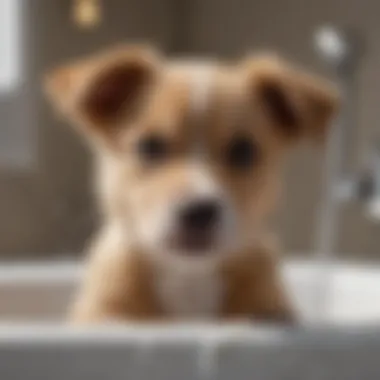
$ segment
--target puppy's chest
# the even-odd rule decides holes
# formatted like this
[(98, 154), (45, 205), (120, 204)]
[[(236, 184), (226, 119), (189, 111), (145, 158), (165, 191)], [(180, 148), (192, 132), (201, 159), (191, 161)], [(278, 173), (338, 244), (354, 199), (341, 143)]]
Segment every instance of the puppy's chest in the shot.
[(223, 288), (221, 278), (215, 271), (208, 271), (191, 272), (183, 271), (166, 271), (159, 274), (156, 285), (157, 294), (159, 302), (164, 311), (171, 317), (185, 319), (203, 319), (214, 318), (219, 314), (222, 304)]

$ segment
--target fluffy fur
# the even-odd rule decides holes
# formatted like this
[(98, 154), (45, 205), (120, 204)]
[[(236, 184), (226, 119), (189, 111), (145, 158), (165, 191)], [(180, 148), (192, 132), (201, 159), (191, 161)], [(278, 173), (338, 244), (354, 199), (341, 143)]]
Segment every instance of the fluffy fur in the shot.
[[(137, 321), (184, 319), (254, 319), (268, 321), (293, 321), (294, 314), (279, 275), (276, 255), (271, 240), (266, 237), (266, 220), (276, 204), (279, 175), (284, 154), (296, 142), (304, 138), (319, 139), (325, 135), (337, 105), (337, 96), (330, 84), (273, 56), (251, 56), (240, 62), (225, 64), (197, 61), (172, 62), (146, 47), (123, 47), (59, 68), (48, 75), (46, 83), (47, 92), (57, 108), (86, 138), (94, 152), (97, 168), (97, 193), (103, 216), (103, 225), (90, 248), (86, 275), (71, 315), (73, 322), (85, 324), (132, 320)], [(190, 255), (182, 245), (172, 245), (179, 238), (177, 212), (187, 201), (204, 197), (217, 199), (222, 209), (221, 219), (210, 248)], [(253, 164), (241, 170), (232, 169), (226, 162), (226, 152), (232, 139), (240, 135), (254, 143), (258, 157)], [(138, 144), (148, 136), (158, 136), (166, 142), (168, 152), (160, 162), (144, 162), (139, 154)]]

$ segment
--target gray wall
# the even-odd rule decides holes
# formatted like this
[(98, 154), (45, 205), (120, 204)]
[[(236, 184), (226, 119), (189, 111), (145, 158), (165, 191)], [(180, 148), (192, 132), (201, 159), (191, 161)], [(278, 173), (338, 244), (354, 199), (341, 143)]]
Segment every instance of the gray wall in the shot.
[[(378, 103), (380, 96), (380, 46), (379, 42), (380, 32), (379, 16), (380, 12), (380, 2), (373, 0), (267, 0), (263, 1), (241, 0), (193, 0), (193, 7), (189, 21), (188, 40), (188, 49), (195, 52), (213, 54), (220, 56), (236, 56), (247, 50), (258, 49), (273, 49), (317, 71), (324, 71), (316, 55), (311, 42), (313, 33), (319, 25), (329, 23), (354, 27), (361, 31), (365, 37), (368, 50), (362, 64), (358, 85), (359, 95), (358, 118), (359, 126), (352, 151), (351, 164), (354, 169), (359, 165), (368, 142), (378, 131), (378, 121), (380, 114)], [(322, 158), (315, 150), (304, 148), (291, 157), (286, 180), (286, 189), (283, 199), (283, 204), (278, 216), (279, 229), (287, 248), (299, 251), (312, 249), (315, 238), (313, 237), (320, 192)], [(336, 249), (349, 255), (377, 258), (380, 251), (380, 227), (365, 218), (361, 208), (352, 204), (344, 207), (340, 215), (340, 224), (338, 242)]]
[[(221, 56), (234, 56), (251, 49), (274, 49), (316, 70), (323, 70), (312, 48), (311, 37), (316, 26), (328, 22), (335, 22), (357, 26), (365, 35), (369, 49), (360, 74), (359, 83), (360, 96), (359, 115), (360, 127), (352, 157), (354, 164), (377, 125), (379, 89), (380, 46), (377, 41), (380, 34), (380, 2), (373, 0), (281, 0), (254, 1), (250, 0), (194, 0), (190, 2), (142, 0), (107, 0), (105, 10), (106, 23), (94, 32), (84, 32), (77, 29), (69, 19), (69, 0), (29, 0), (28, 35), (30, 40), (27, 84), (25, 90), (33, 106), (28, 127), (32, 130), (37, 154), (35, 167), (28, 171), (12, 171), (5, 169), (0, 172), (0, 252), (9, 258), (23, 257), (29, 252), (41, 257), (59, 256), (64, 252), (79, 251), (96, 222), (89, 182), (89, 161), (86, 151), (76, 137), (66, 126), (54, 119), (39, 89), (39, 77), (50, 67), (67, 59), (125, 40), (141, 40), (152, 41), (170, 51), (179, 51)], [(315, 150), (305, 147), (291, 155), (283, 200), (276, 222), (287, 250), (308, 251), (313, 248), (313, 236), (320, 193), (322, 155)], [(340, 218), (341, 226), (336, 249), (341, 252), (348, 252), (365, 257), (375, 257), (380, 247), (380, 240), (377, 236), (380, 228), (363, 218), (360, 208), (355, 205), (344, 207)]]
[(13, 99), (3, 99), (3, 110), (0, 104), (0, 117), (10, 130), (17, 125), (17, 118), (7, 118), (7, 112), (16, 115), (24, 112), (23, 106), (28, 105), (29, 112), (23, 131), (33, 137), (28, 140), (35, 155), (31, 166), (25, 170), (14, 170), (14, 166), (3, 166), (0, 170), (0, 252), (3, 257), (15, 259), (31, 255), (35, 257), (61, 256), (65, 252), (78, 252), (96, 222), (89, 182), (89, 161), (86, 151), (77, 138), (66, 125), (54, 118), (50, 109), (43, 97), (41, 89), (41, 79), (45, 71), (64, 61), (110, 45), (126, 41), (147, 40), (168, 49), (175, 45), (177, 36), (172, 31), (172, 10), (160, 2), (147, 0), (107, 0), (104, 15), (106, 22), (99, 28), (93, 31), (82, 31), (75, 26), (70, 18), (70, 0), (25, 0), (26, 8), (25, 13), (26, 25), (25, 30), (27, 63), (25, 83), (20, 93)]

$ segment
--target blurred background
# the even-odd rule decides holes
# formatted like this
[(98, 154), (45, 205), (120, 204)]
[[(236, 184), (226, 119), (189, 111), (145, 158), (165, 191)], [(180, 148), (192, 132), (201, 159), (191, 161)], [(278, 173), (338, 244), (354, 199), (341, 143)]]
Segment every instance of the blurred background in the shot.
[[(364, 158), (377, 149), (372, 146), (378, 132), (380, 85), (380, 25), (378, 18), (380, 3), (374, 0), (282, 0), (197, 0), (187, 1), (165, 0), (0, 0), (0, 260), (38, 260), (80, 256), (85, 241), (96, 226), (97, 219), (91, 192), (91, 167), (89, 154), (75, 134), (63, 122), (55, 118), (41, 91), (41, 79), (47, 70), (66, 61), (121, 42), (148, 42), (160, 47), (169, 54), (194, 54), (221, 58), (236, 57), (253, 50), (274, 50), (305, 66), (330, 76), (346, 80), (343, 84), (356, 88), (350, 96), (351, 128), (344, 128), (351, 136), (344, 144), (343, 162), (351, 173), (361, 173), (366, 169), (371, 181), (376, 174), (368, 172)], [(319, 245), (318, 232), (328, 218), (321, 221), (318, 216), (322, 208), (324, 188), (323, 175), (326, 168), (325, 153), (310, 147), (302, 147), (291, 155), (286, 173), (283, 200), (275, 222), (287, 255), (312, 256)], [(334, 217), (334, 235), (329, 244), (335, 256), (366, 261), (380, 258), (380, 225), (376, 217), (369, 218), (368, 209), (355, 197), (350, 197), (350, 201), (340, 204)], [(352, 67), (337, 70), (316, 47), (317, 32), (324, 25), (353, 30), (359, 35), (360, 49), (352, 59)]]
[(281, 239), (289, 269), (287, 273), (294, 297), (301, 300), (314, 317), (340, 323), (348, 321), (378, 323), (380, 316), (380, 286), (380, 143), (379, 137), (380, 59), (380, 2), (372, 0), (115, 0), (0, 0), (0, 320), (17, 318), (24, 321), (62, 318), (80, 276), (79, 258), (83, 257), (83, 247), (99, 222), (92, 192), (92, 167), (90, 154), (78, 137), (66, 123), (55, 116), (44, 96), (41, 86), (44, 74), (57, 65), (119, 43), (134, 42), (151, 43), (170, 55), (195, 55), (219, 58), (238, 58), (250, 51), (273, 50), (295, 62), (335, 80), (343, 94), (343, 107), (325, 151), (312, 146), (302, 146), (291, 154), (284, 175), (284, 190), (281, 204), (272, 222)]

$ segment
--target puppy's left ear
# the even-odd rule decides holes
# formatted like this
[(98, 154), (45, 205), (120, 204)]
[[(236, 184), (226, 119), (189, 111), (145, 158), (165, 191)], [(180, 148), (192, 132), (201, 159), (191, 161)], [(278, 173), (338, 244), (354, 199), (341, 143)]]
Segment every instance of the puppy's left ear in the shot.
[(158, 75), (158, 58), (156, 53), (147, 48), (126, 46), (113, 49), (64, 66), (54, 70), (47, 75), (45, 81), (45, 88), (48, 95), (57, 110), (64, 114), (76, 127), (88, 137), (99, 137), (103, 140), (110, 141), (114, 140), (120, 130), (128, 127), (136, 116), (142, 109), (149, 91), (155, 85)]
[(324, 79), (294, 67), (276, 56), (267, 56), (258, 58), (247, 59), (248, 77), (249, 85), (255, 99), (263, 109), (267, 117), (281, 135), (287, 139), (292, 139), (305, 137), (321, 141), (327, 136), (327, 132), (338, 109), (339, 99), (337, 90), (331, 83)]

